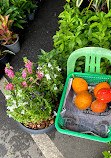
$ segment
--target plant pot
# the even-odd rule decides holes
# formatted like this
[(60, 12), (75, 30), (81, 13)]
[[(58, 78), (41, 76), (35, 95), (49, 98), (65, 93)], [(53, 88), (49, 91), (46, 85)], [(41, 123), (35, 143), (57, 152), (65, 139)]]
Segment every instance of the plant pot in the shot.
[(19, 36), (18, 36), (16, 41), (14, 41), (16, 42), (10, 45), (3, 45), (6, 47), (10, 50), (15, 53), (17, 53), (21, 50), (20, 49)]
[(9, 55), (10, 54), (7, 53), (3, 54), (0, 58), (0, 63), (5, 64), (9, 62)]
[(5, 70), (4, 72), (5, 68), (5, 64), (1, 63), (0, 64), (0, 80), (2, 78), (5, 73)]
[(48, 127), (43, 129), (37, 129), (39, 130), (35, 129), (32, 129), (25, 127), (22, 123), (18, 122), (17, 123), (22, 130), (28, 133), (33, 134), (41, 134), (48, 133), (55, 129), (55, 123), (54, 123)]

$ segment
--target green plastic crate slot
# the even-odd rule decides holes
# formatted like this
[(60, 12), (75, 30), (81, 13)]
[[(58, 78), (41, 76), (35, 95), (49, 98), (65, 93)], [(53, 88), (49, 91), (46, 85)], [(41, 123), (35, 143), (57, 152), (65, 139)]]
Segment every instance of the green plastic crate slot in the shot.
[[(111, 75), (101, 75), (100, 72), (100, 62), (102, 57), (104, 57), (111, 61), (111, 51), (103, 48), (97, 47), (86, 47), (77, 50), (73, 52), (72, 53), (69, 57), (67, 63), (67, 77), (66, 81), (62, 95), (58, 110), (55, 122), (55, 126), (58, 131), (64, 134), (75, 136), (87, 139), (103, 142), (107, 142), (111, 141), (111, 127), (109, 127), (110, 132), (108, 134), (107, 138), (104, 138), (91, 135), (81, 133), (68, 130), (62, 129), (63, 124), (64, 126), (65, 120), (65, 119), (60, 116), (60, 112), (61, 113), (64, 101), (67, 88), (70, 77), (71, 79), (73, 73), (75, 77), (80, 77), (86, 80), (88, 84), (89, 83), (97, 83), (104, 82), (108, 79), (109, 84), (111, 81)], [(78, 58), (82, 56), (85, 56), (85, 73), (74, 72), (75, 63)]]

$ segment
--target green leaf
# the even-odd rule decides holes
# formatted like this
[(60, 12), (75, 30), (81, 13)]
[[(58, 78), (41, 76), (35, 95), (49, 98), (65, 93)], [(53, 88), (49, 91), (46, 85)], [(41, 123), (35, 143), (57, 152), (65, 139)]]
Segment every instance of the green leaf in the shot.
[(15, 26), (21, 29), (25, 29), (22, 27), (23, 26), (18, 23), (14, 23), (14, 27)]
[(95, 16), (93, 16), (87, 20), (89, 21), (87, 22), (92, 21), (98, 21), (99, 20), (99, 16), (98, 18), (95, 14)]
[(104, 17), (105, 18), (110, 18), (111, 16), (111, 11), (107, 13)]
[(98, 27), (98, 29), (101, 24), (97, 22), (95, 22), (91, 24), (90, 27), (91, 29), (95, 27)]
[(107, 151), (103, 151), (105, 152), (102, 152), (105, 157), (106, 158), (110, 158), (111, 156), (111, 154)]
[(64, 50), (64, 46), (63, 42), (60, 46), (60, 50), (63, 51)]
[(78, 37), (77, 36), (76, 41), (81, 48), (82, 45), (82, 41), (80, 37)]
[(3, 0), (3, 7), (4, 5), (7, 9), (9, 6), (9, 0)]

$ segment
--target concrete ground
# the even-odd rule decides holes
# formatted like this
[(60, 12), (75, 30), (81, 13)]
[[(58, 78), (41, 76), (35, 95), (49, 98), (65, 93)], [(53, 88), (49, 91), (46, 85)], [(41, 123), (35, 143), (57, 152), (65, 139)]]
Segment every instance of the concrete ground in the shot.
[[(5, 105), (6, 103), (4, 95), (0, 91), (0, 158), (57, 158), (94, 158), (103, 158), (102, 152), (105, 150), (110, 150), (110, 148), (107, 144), (79, 138), (66, 135), (62, 134), (55, 130), (50, 133), (46, 135), (31, 135), (26, 133), (21, 130), (13, 119), (9, 118), (6, 114), (6, 109)], [(44, 49), (46, 52), (51, 50), (53, 47), (53, 42), (52, 37), (56, 32), (57, 29), (58, 31), (58, 22), (57, 24), (59, 14), (63, 9), (64, 3), (65, 5), (65, 0), (44, 0), (44, 1), (39, 7), (37, 12), (36, 13), (35, 20), (29, 24), (28, 25), (23, 32), (20, 33), (21, 50), (17, 55), (13, 57), (11, 61), (11, 65), (13, 66), (16, 71), (23, 66), (23, 64), (22, 57), (28, 56), (26, 57), (32, 61), (37, 61), (37, 55), (41, 53), (40, 49)], [(45, 137), (44, 141), (46, 140), (45, 139), (49, 139), (49, 143), (47, 143), (47, 146), (40, 142), (44, 137)], [(53, 151), (50, 146), (52, 143), (53, 149)], [(52, 155), (50, 154), (52, 151)]]

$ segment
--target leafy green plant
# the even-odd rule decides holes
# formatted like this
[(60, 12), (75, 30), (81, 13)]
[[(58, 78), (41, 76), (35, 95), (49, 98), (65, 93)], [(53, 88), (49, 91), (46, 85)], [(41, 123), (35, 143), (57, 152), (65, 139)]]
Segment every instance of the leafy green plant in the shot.
[(37, 5), (33, 4), (34, 3), (30, 0), (4, 0), (6, 1), (2, 0), (0, 4), (0, 14), (4, 15), (5, 16), (9, 14), (10, 14), (10, 20), (14, 20), (14, 24), (13, 25), (19, 28), (23, 29), (23, 28), (22, 24), (27, 22), (26, 17), (27, 19), (26, 14), (31, 12), (29, 11), (33, 8), (37, 7)]
[(8, 15), (4, 17), (0, 14), (0, 40), (2, 41), (2, 45), (8, 44), (9, 45), (14, 43), (17, 38), (17, 34), (16, 34), (11, 31), (12, 23), (13, 25), (13, 20), (9, 20), (9, 15)]
[(7, 114), (11, 117), (19, 122), (28, 124), (32, 122), (37, 123), (35, 122), (41, 121), (39, 122), (46, 121), (47, 119), (51, 119), (54, 118), (53, 112), (56, 108), (56, 104), (59, 100), (59, 96), (63, 89), (63, 84), (60, 82), (64, 79), (63, 78), (61, 74), (61, 70), (57, 64), (56, 61), (50, 62), (45, 62), (44, 65), (39, 63), (38, 62), (38, 66), (34, 63), (29, 60), (25, 57), (23, 58), (25, 65), (25, 67), (21, 68), (20, 71), (19, 71), (14, 74), (13, 69), (13, 67), (8, 64), (6, 65), (5, 72), (11, 80), (11, 83), (5, 83), (5, 91), (7, 102), (6, 107), (7, 105)]
[(36, 8), (38, 6), (34, 4), (33, 5), (32, 0), (10, 0), (11, 4), (17, 8), (25, 12), (23, 13), (27, 13), (26, 12), (30, 13), (30, 11), (32, 8)]
[[(59, 21), (60, 26), (59, 27), (59, 31), (56, 32), (56, 35), (53, 36), (54, 42), (54, 46), (57, 51), (58, 49), (58, 53), (63, 59), (64, 66), (61, 64), (62, 69), (66, 72), (65, 68), (66, 69), (67, 60), (70, 54), (75, 50), (83, 47), (92, 46), (97, 47), (101, 47), (109, 49), (111, 48), (110, 46), (111, 40), (111, 9), (108, 13), (100, 12), (93, 12), (90, 10), (87, 11), (87, 15), (86, 13), (85, 15), (87, 8), (83, 9), (82, 12), (80, 12), (78, 7), (73, 6), (71, 2), (71, 4), (67, 3), (64, 7), (64, 11), (59, 15), (60, 20)], [(83, 67), (82, 69), (81, 65), (76, 69), (80, 69), (81, 72), (83, 72)], [(59, 61), (59, 56), (58, 59)]]
[(97, 46), (108, 48), (110, 48), (111, 34), (111, 9), (107, 14), (103, 12), (97, 12), (96, 15), (95, 15), (88, 19), (88, 23), (90, 20), (91, 24), (88, 31), (89, 40), (92, 42), (92, 45)]
[(10, 14), (10, 18), (9, 16), (10, 20), (14, 20), (14, 24), (13, 25), (22, 29), (23, 29), (22, 24), (27, 22), (26, 21), (25, 18), (26, 20), (26, 16), (23, 10), (19, 8), (18, 8), (10, 3), (9, 4), (9, 0), (4, 1), (4, 0), (3, 1), (2, 3), (1, 1), (0, 10), (0, 14), (5, 16), (9, 14)]

